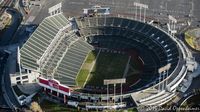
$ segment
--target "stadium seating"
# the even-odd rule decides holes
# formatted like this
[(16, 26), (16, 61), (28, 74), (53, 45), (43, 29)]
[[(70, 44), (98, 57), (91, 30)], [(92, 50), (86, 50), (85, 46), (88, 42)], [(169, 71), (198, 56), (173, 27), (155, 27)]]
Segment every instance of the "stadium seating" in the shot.
[(144, 72), (140, 75), (142, 76), (141, 80), (138, 85), (133, 85), (132, 88), (139, 89), (147, 84), (152, 82), (158, 76), (157, 69), (169, 63), (173, 64), (172, 65), (169, 73), (173, 72), (179, 60), (179, 52), (176, 43), (171, 40), (168, 35), (156, 28), (144, 23), (132, 20), (122, 18), (112, 17), (102, 17), (84, 18), (76, 19), (76, 22), (80, 30), (80, 35), (87, 39), (86, 43), (83, 38), (79, 38), (73, 31), (68, 30), (64, 30), (70, 23), (64, 16), (63, 14), (58, 14), (56, 15), (45, 18), (28, 40), (20, 50), (22, 66), (29, 69), (34, 70), (40, 70), (45, 76), (52, 75), (56, 78), (60, 80), (62, 84), (72, 85), (76, 85), (75, 82), (76, 76), (86, 56), (90, 50), (95, 48), (87, 43), (94, 44), (98, 44), (99, 47), (114, 49), (129, 49), (134, 48), (140, 51), (140, 56), (144, 62)]
[[(76, 84), (75, 82), (76, 76), (78, 72), (81, 67), (81, 66), (84, 61), (84, 60), (89, 52), (94, 48), (84, 41), (80, 40), (79, 40), (72, 44), (62, 60), (59, 65), (57, 69), (57, 71), (54, 76), (55, 76), (56, 79), (60, 80), (61, 83), (64, 84), (72, 86), (75, 86)], [(68, 82), (69, 80), (69, 84)]]
[[(63, 14), (56, 14), (58, 15), (48, 17), (43, 20), (41, 24), (40, 24), (36, 30), (27, 41), (23, 46), (20, 51), (20, 52), (22, 56), (21, 60), (23, 68), (28, 68), (30, 69), (37, 70), (39, 66), (39, 62), (38, 64), (37, 62), (42, 56), (48, 48), (52, 42), (59, 31), (59, 29), (64, 27), (68, 25), (66, 24), (69, 24), (68, 20), (65, 18)], [(59, 21), (55, 19), (59, 19), (61, 21)], [(29, 63), (31, 62), (32, 64)]]
[(93, 48), (93, 47), (77, 36), (74, 31), (70, 29), (70, 22), (66, 19), (62, 13), (60, 14), (56, 14), (56, 15), (45, 18), (35, 31), (23, 46), (20, 51), (21, 55), (21, 62), (23, 67), (28, 69), (40, 71), (42, 73), (43, 77), (47, 77), (52, 76), (56, 79), (59, 79), (63, 84), (70, 85), (76, 85), (75, 83), (75, 79), (78, 72), (86, 56)]
[(162, 91), (161, 91), (157, 93), (150, 96), (146, 96), (146, 98), (144, 98), (138, 101), (138, 103), (142, 104), (143, 105), (161, 105), (165, 102), (170, 100), (168, 99), (174, 98), (172, 97), (176, 94), (174, 92), (172, 93), (168, 92), (164, 90)]
[(132, 20), (122, 18), (112, 17), (94, 17), (92, 18), (85, 18), (81, 20), (78, 19), (76, 20), (80, 29), (80, 32), (82, 32), (82, 36), (86, 37), (89, 43), (98, 43), (98, 46), (113, 49), (115, 48), (118, 49), (135, 48), (141, 51), (140, 55), (144, 62), (144, 73), (140, 75), (142, 75), (142, 80), (139, 82), (140, 84), (131, 87), (140, 89), (138, 88), (145, 86), (145, 84), (150, 83), (155, 80), (155, 79), (158, 75), (158, 68), (159, 68), (166, 65), (167, 63), (171, 63), (171, 67), (168, 73), (172, 73), (177, 65), (179, 58), (178, 59), (179, 53), (176, 43), (169, 38), (169, 36), (158, 29), (148, 24), (144, 24), (144, 23)]
[[(59, 83), (69, 86), (76, 86), (76, 78), (79, 71), (87, 55), (90, 51), (95, 49), (95, 47), (99, 47), (111, 49), (119, 49), (124, 50), (129, 49), (136, 49), (140, 57), (144, 63), (143, 71), (139, 76), (140, 80), (135, 84), (129, 85), (128, 92), (132, 94), (134, 92), (137, 94), (139, 91), (141, 97), (135, 100), (139, 105), (161, 105), (172, 99), (175, 94), (176, 88), (181, 82), (185, 76), (187, 72), (187, 66), (184, 65), (185, 61), (181, 58), (186, 57), (186, 54), (182, 54), (180, 50), (178, 49), (177, 42), (166, 33), (160, 29), (148, 24), (143, 23), (138, 21), (122, 18), (105, 16), (101, 17), (86, 17), (76, 18), (76, 23), (77, 23), (79, 32), (76, 30), (72, 30), (71, 23), (65, 17), (62, 13), (45, 18), (42, 22), (23, 46), (20, 50), (20, 56), (22, 67), (30, 70), (34, 70), (39, 71), (44, 78), (53, 77), (61, 82)], [(158, 69), (164, 66), (169, 63), (171, 63), (171, 67), (168, 72), (171, 77), (165, 78), (166, 73), (160, 77), (161, 80), (168, 80), (168, 84), (163, 86), (167, 87), (163, 90), (158, 90), (158, 81), (160, 84)], [(150, 91), (147, 96), (148, 90), (154, 88), (153, 95)]]
[[(46, 73), (50, 70), (54, 69), (57, 65), (59, 61), (60, 59), (61, 61), (62, 56), (65, 55), (64, 53), (68, 47), (69, 47), (71, 42), (76, 41), (77, 38), (78, 37), (72, 34), (69, 35), (71, 36), (63, 38), (61, 41), (56, 47), (52, 55), (50, 55), (49, 60), (45, 61), (47, 62), (42, 65), (40, 69), (42, 70), (42, 72)], [(73, 33), (72, 31), (71, 33)]]

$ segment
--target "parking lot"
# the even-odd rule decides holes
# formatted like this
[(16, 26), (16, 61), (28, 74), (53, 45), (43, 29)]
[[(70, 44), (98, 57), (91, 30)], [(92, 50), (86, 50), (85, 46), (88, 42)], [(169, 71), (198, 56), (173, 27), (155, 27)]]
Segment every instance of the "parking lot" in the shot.
[[(0, 45), (4, 46), (4, 45), (8, 44), (11, 40), (15, 43), (19, 43), (20, 38), (23, 45), (24, 40), (26, 40), (34, 30), (36, 28), (37, 24), (40, 24), (43, 19), (48, 16), (49, 16), (48, 11), (49, 8), (61, 2), (62, 2), (62, 8), (63, 12), (66, 17), (72, 17), (81, 16), (83, 12), (82, 8), (89, 8), (95, 5), (99, 5), (105, 7), (110, 7), (111, 9), (111, 14), (118, 15), (122, 15), (135, 18), (134, 17), (137, 9), (139, 15), (139, 9), (134, 6), (134, 2), (140, 2), (148, 5), (147, 14), (147, 18), (157, 20), (163, 22), (168, 22), (168, 15), (172, 15), (173, 16), (179, 21), (192, 21), (192, 26), (196, 26), (200, 25), (200, 10), (199, 3), (200, 5), (200, 0), (41, 0), (36, 2), (38, 3), (36, 5), (32, 3), (30, 14), (25, 16), (25, 22), (31, 24), (30, 26), (28, 25), (23, 25), (19, 26), (21, 27), (17, 34), (14, 36), (17, 38), (13, 38), (16, 30), (17, 30), (19, 25), (21, 22), (21, 16), (11, 11), (12, 15), (14, 16), (13, 21), (10, 27), (10, 30), (6, 30), (8, 31), (1, 37), (6, 37), (5, 39), (1, 40), (0, 41)], [(0, 51), (0, 84), (2, 81), (2, 77), (1, 77), (5, 68), (5, 61), (7, 57), (2, 53)], [(11, 87), (8, 81), (6, 85), (7, 88), (5, 89), (10, 97), (11, 101), (17, 104), (17, 102), (14, 95), (9, 87)], [(2, 95), (4, 92), (0, 86), (0, 105), (3, 106), (7, 107), (6, 100)], [(193, 81), (191, 88), (188, 89), (188, 91), (192, 91), (192, 89), (195, 89), (199, 87), (199, 78)], [(199, 52), (196, 57), (197, 57), (196, 60), (200, 63), (200, 59)], [(31, 31), (27, 31), (26, 27), (30, 27)], [(6, 77), (7, 81), (9, 77)]]
[[(136, 7), (134, 6), (134, 2), (139, 2), (139, 0), (126, 0), (126, 2), (123, 0), (72, 0), (44, 0), (41, 2), (41, 6), (32, 6), (31, 14), (27, 16), (27, 19), (31, 19), (31, 17), (34, 24), (39, 24), (45, 17), (49, 16), (48, 12), (48, 8), (52, 7), (58, 3), (62, 2), (62, 9), (64, 13), (67, 17), (71, 17), (78, 16), (82, 15), (83, 10), (81, 9), (85, 8), (89, 8), (95, 5), (100, 5), (106, 7), (110, 7), (111, 9), (111, 13), (116, 15), (118, 14), (131, 17), (135, 17), (134, 16), (136, 12)], [(166, 22), (168, 21), (168, 15), (172, 15), (179, 21), (191, 20), (192, 15), (194, 16), (193, 21), (197, 21), (200, 17), (198, 14), (199, 10), (200, 9), (198, 5), (200, 1), (196, 0), (140, 0), (140, 4), (141, 3), (147, 4), (149, 8), (147, 10), (147, 17), (151, 19), (158, 20)], [(139, 13), (139, 9), (137, 7), (137, 13)]]

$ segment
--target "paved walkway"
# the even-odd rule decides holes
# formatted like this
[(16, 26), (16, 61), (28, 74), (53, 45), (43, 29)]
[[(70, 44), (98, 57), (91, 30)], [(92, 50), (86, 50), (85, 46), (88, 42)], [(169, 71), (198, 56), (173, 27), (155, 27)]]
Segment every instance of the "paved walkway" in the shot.
[(37, 83), (30, 83), (32, 84), (18, 85), (17, 84), (18, 87), (23, 93), (31, 95), (32, 94), (36, 92), (41, 89), (41, 85), (40, 87)]

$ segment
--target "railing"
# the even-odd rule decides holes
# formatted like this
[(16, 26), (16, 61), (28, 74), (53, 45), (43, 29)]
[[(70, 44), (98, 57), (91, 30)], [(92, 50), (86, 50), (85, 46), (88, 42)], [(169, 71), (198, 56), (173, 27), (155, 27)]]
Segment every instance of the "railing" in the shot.
[[(64, 57), (67, 52), (69, 47), (79, 39), (77, 39), (71, 42), (70, 43), (68, 47), (66, 49), (62, 55), (61, 59), (60, 59), (56, 65), (56, 66), (53, 71), (53, 73), (54, 75), (57, 69)], [(68, 34), (67, 36), (69, 36)]]
[(165, 93), (164, 89), (163, 91), (159, 92), (160, 93), (153, 95), (145, 97), (147, 98), (141, 98), (143, 99), (139, 100), (139, 102), (143, 102), (149, 100), (150, 100), (161, 95)]
[(126, 103), (125, 102), (121, 103), (116, 103), (112, 105), (109, 104), (109, 105), (104, 104), (106, 105), (99, 105), (89, 104), (91, 105), (86, 104), (86, 108), (89, 109), (114, 109), (126, 107)]
[[(181, 71), (181, 69), (184, 69), (184, 68), (181, 68), (181, 64), (186, 64), (184, 63), (184, 60), (182, 60), (182, 56), (181, 56), (181, 59), (179, 59), (177, 64), (174, 70), (172, 71), (172, 73), (169, 75), (169, 77), (163, 80), (160, 83), (163, 83), (165, 80), (168, 80), (169, 78), (173, 76), (176, 76), (175, 79), (172, 79), (173, 83), (176, 83), (178, 79), (180, 79), (179, 82), (181, 82), (183, 79), (184, 78), (187, 71), (184, 72), (184, 71), (182, 70), (183, 72), (180, 72)], [(179, 53), (183, 53), (183, 58), (186, 58), (187, 56), (186, 53), (184, 49), (183, 45), (180, 44), (180, 42), (175, 39), (175, 38), (170, 35), (165, 31), (157, 27), (159, 30), (161, 30), (162, 32), (166, 33), (172, 40), (176, 42), (176, 44), (178, 44), (177, 47), (179, 47), (180, 49)], [(158, 86), (159, 83), (158, 83), (154, 85), (152, 84), (152, 85), (150, 85), (149, 87), (146, 88), (143, 88), (144, 90), (143, 91), (144, 91), (150, 88), (150, 87), (155, 87)], [(89, 23), (86, 23), (86, 25), (84, 26), (83, 23), (81, 21), (79, 21), (82, 27), (81, 27), (81, 29), (84, 29), (84, 27), (86, 27), (87, 26), (87, 27), (90, 27), (90, 25), (89, 26), (87, 26), (87, 24), (89, 24)], [(95, 96), (95, 97), (100, 97), (100, 95), (96, 95), (96, 94), (95, 95), (93, 94), (93, 96)], [(129, 93), (123, 95), (127, 95), (134, 91), (129, 91)], [(173, 86), (176, 87), (178, 86), (177, 84), (180, 84), (178, 83), (176, 84), (176, 85)], [(105, 24), (105, 18), (103, 19)], [(128, 18), (128, 19), (131, 19), (131, 18)], [(98, 23), (97, 26), (99, 26)], [(181, 69), (178, 69), (178, 68), (181, 68)], [(112, 96), (112, 94), (109, 95)], [(178, 74), (179, 71), (180, 73)], [(105, 17), (107, 17), (106, 15)], [(179, 75), (177, 76), (177, 74)], [(95, 35), (95, 34), (92, 34)], [(83, 95), (83, 94), (80, 94)], [(87, 19), (86, 20), (87, 21)], [(180, 61), (182, 61), (180, 62)], [(123, 18), (124, 18), (124, 17)], [(181, 76), (182, 76), (182, 77)], [(177, 78), (176, 78), (177, 77)], [(181, 78), (181, 79), (180, 78)], [(175, 80), (175, 81), (174, 81)], [(170, 83), (170, 82), (169, 82)], [(86, 95), (87, 96), (87, 95)], [(118, 95), (119, 96), (119, 95)], [(173, 96), (173, 95), (172, 95)], [(152, 96), (153, 97), (153, 96)], [(145, 101), (145, 100), (144, 101)]]
[(47, 48), (46, 50), (43, 54), (41, 58), (37, 61), (37, 64), (39, 64), (41, 69), (42, 68), (43, 68), (45, 64), (45, 61), (48, 60), (48, 57), (51, 57), (52, 53), (52, 52), (50, 51), (55, 50), (56, 47), (55, 46), (59, 44), (59, 42), (65, 37), (61, 36), (64, 34), (65, 29), (66, 29), (72, 25), (70, 24), (68, 24), (68, 25), (59, 30), (58, 32), (50, 44)]

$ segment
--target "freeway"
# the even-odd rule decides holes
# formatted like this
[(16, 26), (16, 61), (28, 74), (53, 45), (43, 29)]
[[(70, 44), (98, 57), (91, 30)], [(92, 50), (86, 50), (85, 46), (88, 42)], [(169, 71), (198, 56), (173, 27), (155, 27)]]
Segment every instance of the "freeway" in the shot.
[(2, 4), (0, 5), (4, 6), (0, 9), (0, 16), (3, 14), (6, 8), (4, 7), (10, 7), (11, 3), (12, 5), (12, 0), (4, 0)]
[(12, 15), (12, 18), (11, 23), (5, 30), (2, 34), (0, 40), (0, 45), (1, 47), (4, 46), (8, 45), (12, 39), (15, 34), (15, 33), (17, 30), (22, 20), (22, 16), (17, 10), (10, 8), (6, 11)]

